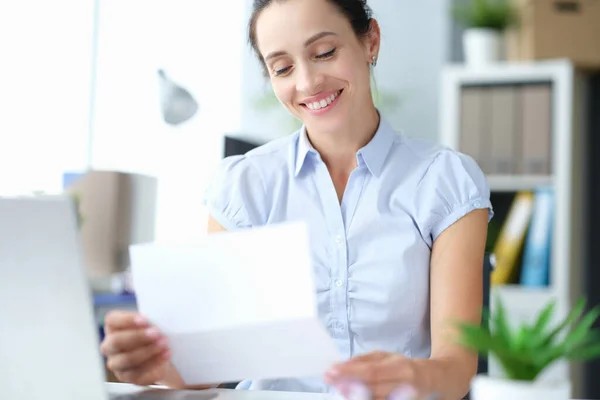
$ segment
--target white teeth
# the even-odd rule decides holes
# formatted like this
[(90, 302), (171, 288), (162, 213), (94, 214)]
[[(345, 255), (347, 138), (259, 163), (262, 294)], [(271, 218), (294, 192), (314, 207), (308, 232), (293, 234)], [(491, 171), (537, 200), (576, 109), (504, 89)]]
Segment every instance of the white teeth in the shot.
[(338, 96), (340, 92), (339, 91), (322, 100), (318, 102), (308, 103), (305, 105), (311, 110), (318, 110), (326, 107), (334, 101)]

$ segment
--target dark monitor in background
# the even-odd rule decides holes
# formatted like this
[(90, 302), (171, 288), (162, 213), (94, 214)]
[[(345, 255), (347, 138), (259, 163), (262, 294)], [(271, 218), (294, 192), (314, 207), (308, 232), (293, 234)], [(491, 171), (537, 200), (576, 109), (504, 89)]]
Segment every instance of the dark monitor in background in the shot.
[(224, 152), (224, 157), (236, 155), (242, 155), (251, 150), (258, 147), (262, 144), (257, 141), (249, 140), (226, 135), (224, 141), (225, 139)]

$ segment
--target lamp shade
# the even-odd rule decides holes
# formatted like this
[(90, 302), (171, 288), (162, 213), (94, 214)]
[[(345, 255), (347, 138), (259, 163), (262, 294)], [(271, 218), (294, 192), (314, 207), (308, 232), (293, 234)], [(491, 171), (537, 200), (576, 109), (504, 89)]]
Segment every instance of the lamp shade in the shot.
[(198, 103), (188, 91), (174, 82), (166, 74), (164, 70), (158, 69), (159, 88), (159, 92), (161, 109), (164, 121), (170, 125), (178, 125), (188, 120), (194, 116), (198, 110)]

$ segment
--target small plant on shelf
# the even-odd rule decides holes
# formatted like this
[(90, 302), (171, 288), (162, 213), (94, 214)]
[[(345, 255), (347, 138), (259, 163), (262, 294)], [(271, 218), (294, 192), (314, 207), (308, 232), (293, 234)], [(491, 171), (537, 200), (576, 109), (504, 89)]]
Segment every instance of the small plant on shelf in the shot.
[(456, 21), (467, 28), (479, 28), (490, 29), (498, 31), (503, 31), (515, 23), (517, 14), (510, 1), (502, 0), (463, 0), (457, 2), (452, 9), (452, 13)]
[(476, 65), (488, 64), (500, 61), (504, 58), (503, 49), (503, 43), (504, 39), (502, 35), (508, 28), (517, 24), (518, 18), (518, 13), (513, 6), (512, 2), (508, 0), (459, 0), (451, 9), (452, 15), (457, 22), (465, 28), (463, 35), (463, 46), (467, 64)]
[(552, 327), (551, 322), (555, 312), (555, 301), (550, 301), (533, 322), (521, 324), (518, 328), (510, 328), (507, 313), (498, 296), (496, 300), (497, 307), (492, 315), (485, 309), (482, 325), (459, 323), (460, 343), (486, 359), (490, 353), (498, 361), (508, 379), (519, 381), (533, 381), (553, 363), (560, 360), (579, 361), (594, 359), (600, 356), (600, 329), (594, 329), (593, 325), (600, 315), (600, 307), (596, 307), (585, 313), (585, 299), (580, 299), (572, 310), (560, 323)]

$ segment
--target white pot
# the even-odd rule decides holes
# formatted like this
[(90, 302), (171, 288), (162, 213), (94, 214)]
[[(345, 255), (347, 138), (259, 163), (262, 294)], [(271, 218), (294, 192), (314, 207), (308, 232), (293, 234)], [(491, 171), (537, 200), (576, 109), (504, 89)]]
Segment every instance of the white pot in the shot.
[(569, 400), (571, 397), (571, 386), (569, 381), (551, 382), (535, 382), (517, 381), (491, 377), (483, 375), (478, 375), (471, 381), (471, 389), (470, 398), (474, 400)]
[(504, 59), (504, 48), (503, 37), (500, 31), (490, 29), (474, 28), (469, 28), (463, 34), (463, 45), (466, 63), (472, 66), (481, 66), (495, 63)]

